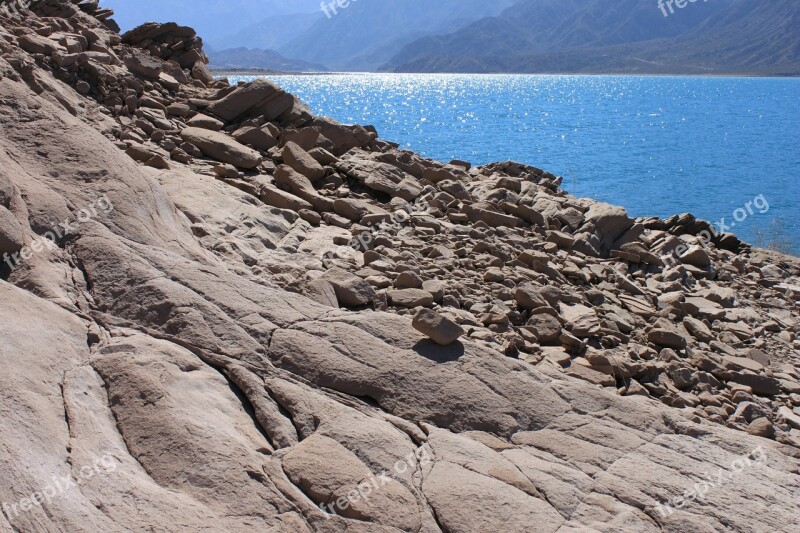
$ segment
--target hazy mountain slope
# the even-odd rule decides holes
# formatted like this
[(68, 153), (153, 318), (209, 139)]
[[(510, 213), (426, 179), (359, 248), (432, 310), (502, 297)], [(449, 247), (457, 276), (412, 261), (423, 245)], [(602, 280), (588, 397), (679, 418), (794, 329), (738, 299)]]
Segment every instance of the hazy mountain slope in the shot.
[(664, 73), (784, 73), (800, 71), (800, 34), (797, 21), (800, 3), (789, 0), (762, 2), (755, 0), (722, 0), (718, 2), (693, 4), (667, 17), (649, 0), (625, 0), (621, 2), (606, 0), (575, 0), (572, 6), (581, 5), (576, 11), (562, 18), (549, 30), (542, 32), (530, 28), (538, 13), (546, 13), (551, 21), (552, 6), (548, 0), (525, 0), (506, 10), (499, 18), (481, 20), (458, 32), (409, 44), (383, 68), (401, 71), (505, 72), (641, 72)]
[[(555, 50), (583, 46), (599, 46), (631, 43), (679, 36), (700, 24), (705, 20), (722, 12), (737, 0), (715, 0), (711, 2), (697, 2), (666, 17), (658, 7), (657, 0), (585, 0), (579, 3), (586, 5), (571, 16), (547, 31), (543, 37), (549, 45), (550, 49)], [(542, 0), (527, 0), (510, 9), (504, 14), (510, 18), (518, 18), (526, 12), (533, 14), (537, 11), (536, 6)]]
[(410, 43), (391, 59), (385, 69), (435, 56), (470, 56), (501, 57), (531, 54), (577, 47), (621, 44), (679, 35), (696, 26), (709, 16), (722, 10), (734, 0), (725, 0), (700, 6), (679, 16), (665, 17), (651, 0), (524, 0), (505, 10), (499, 17), (482, 19), (456, 32), (445, 35), (428, 37)]
[(272, 16), (253, 24), (244, 27), (228, 35), (211, 40), (209, 44), (218, 49), (223, 50), (243, 47), (259, 49), (276, 49), (286, 44), (301, 35), (324, 16), (320, 11), (310, 13), (297, 13)]
[(497, 14), (513, 3), (512, 0), (499, 0), (489, 3), (482, 0), (443, 0), (435, 3), (428, 0), (384, 0), (380, 2), (366, 2), (353, 3), (330, 18), (322, 18), (301, 36), (278, 50), (282, 54), (344, 70), (368, 70), (376, 68), (387, 61), (404, 45), (425, 35), (448, 32), (485, 16)]
[(546, 48), (546, 41), (541, 37), (545, 32), (561, 23), (591, 0), (537, 0), (533, 2), (521, 2), (505, 10), (500, 16), (483, 18), (459, 30), (447, 34), (427, 36), (412, 42), (404, 47), (382, 68), (386, 69), (414, 62), (430, 56), (509, 56), (518, 54), (522, 50), (533, 50)]
[(209, 52), (210, 63), (209, 68), (216, 69), (264, 69), (285, 72), (319, 72), (328, 70), (324, 65), (317, 65), (300, 60), (290, 59), (273, 50), (257, 49), (239, 48)]
[(800, 3), (795, 0), (741, 0), (718, 17), (711, 18), (684, 36), (681, 42), (673, 42), (669, 50), (653, 50), (653, 56), (665, 59), (671, 57), (677, 62), (707, 63), (711, 68), (725, 66), (735, 72), (735, 67), (757, 71), (764, 70), (775, 72), (800, 72)]

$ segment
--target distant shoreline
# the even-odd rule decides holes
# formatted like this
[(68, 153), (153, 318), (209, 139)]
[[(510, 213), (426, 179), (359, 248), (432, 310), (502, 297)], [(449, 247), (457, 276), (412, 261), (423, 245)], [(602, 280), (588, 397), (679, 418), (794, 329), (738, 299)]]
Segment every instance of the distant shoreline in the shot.
[(495, 76), (499, 75), (520, 76), (579, 76), (584, 77), (603, 76), (626, 77), (653, 77), (674, 78), (678, 77), (691, 78), (743, 78), (784, 79), (800, 79), (800, 74), (785, 74), (781, 75), (759, 74), (667, 74), (639, 73), (579, 73), (557, 72), (525, 73), (504, 72), (486, 73), (444, 72), (391, 72), (369, 71), (307, 72), (275, 71), (263, 69), (211, 69), (212, 74), (216, 77), (221, 78), (231, 76), (321, 76), (364, 75), (386, 74), (391, 75), (434, 75), (451, 76), (455, 75), (476, 76)]

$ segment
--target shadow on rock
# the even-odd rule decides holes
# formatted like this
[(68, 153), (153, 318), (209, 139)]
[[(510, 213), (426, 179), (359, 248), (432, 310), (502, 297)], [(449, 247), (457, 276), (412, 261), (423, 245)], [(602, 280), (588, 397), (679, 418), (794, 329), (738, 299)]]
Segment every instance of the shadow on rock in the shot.
[(437, 363), (444, 363), (456, 361), (464, 355), (465, 351), (464, 345), (460, 342), (456, 342), (446, 346), (442, 346), (428, 339), (420, 341), (413, 346), (413, 350), (422, 356)]

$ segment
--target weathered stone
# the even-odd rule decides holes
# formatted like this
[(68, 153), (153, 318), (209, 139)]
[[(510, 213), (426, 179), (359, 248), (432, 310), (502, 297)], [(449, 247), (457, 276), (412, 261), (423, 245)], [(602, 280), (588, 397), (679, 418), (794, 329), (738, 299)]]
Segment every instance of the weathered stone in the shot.
[(453, 343), (465, 334), (464, 330), (454, 322), (448, 318), (440, 314), (428, 309), (423, 309), (417, 313), (413, 320), (413, 328), (427, 336), (436, 343), (440, 345), (448, 345)]
[(594, 310), (588, 307), (579, 304), (575, 305), (566, 305), (562, 303), (560, 305), (561, 314), (572, 334), (580, 338), (590, 337), (596, 335), (600, 329), (600, 322)]
[(666, 329), (656, 328), (647, 333), (649, 342), (657, 345), (680, 350), (685, 349), (687, 345), (687, 341), (686, 338), (676, 331)]
[(275, 138), (265, 130), (257, 127), (244, 127), (233, 133), (233, 137), (239, 142), (243, 144), (248, 145), (260, 151), (267, 151), (277, 145), (277, 142)]
[[(239, 88), (208, 106), (207, 111), (227, 122), (231, 122), (246, 115), (251, 110), (262, 106), (273, 100), (279, 99), (284, 93), (274, 84), (264, 79), (257, 79), (251, 83)], [(281, 112), (291, 109), (291, 105), (284, 105)]]
[(212, 117), (202, 114), (197, 114), (187, 122), (187, 126), (191, 127), (207, 129), (214, 131), (219, 131), (224, 127), (224, 123)]
[(553, 316), (546, 314), (538, 314), (533, 316), (527, 321), (527, 326), (530, 327), (541, 343), (546, 344), (558, 341), (562, 330), (561, 323)]
[(515, 296), (516, 302), (522, 307), (528, 310), (531, 310), (549, 305), (547, 301), (540, 295), (537, 287), (529, 284), (523, 284), (516, 289)]
[(391, 304), (396, 306), (408, 308), (423, 307), (430, 307), (434, 302), (433, 295), (421, 289), (410, 289), (401, 289), (388, 291), (388, 297)]
[(751, 387), (753, 391), (757, 394), (770, 396), (780, 394), (782, 391), (780, 383), (777, 379), (770, 377), (761, 375), (738, 372), (733, 372), (730, 379), (734, 382)]
[(199, 128), (186, 128), (180, 133), (183, 139), (200, 149), (204, 154), (221, 162), (228, 163), (240, 168), (249, 169), (257, 167), (262, 161), (260, 154), (222, 133)]
[(313, 182), (317, 181), (323, 178), (326, 173), (324, 168), (305, 151), (294, 142), (288, 142), (283, 149), (282, 155), (284, 162), (298, 172), (306, 177)]
[(340, 305), (350, 307), (357, 307), (364, 306), (375, 300), (376, 294), (373, 288), (364, 280), (337, 267), (335, 267), (324, 273), (322, 278), (333, 286), (338, 301)]

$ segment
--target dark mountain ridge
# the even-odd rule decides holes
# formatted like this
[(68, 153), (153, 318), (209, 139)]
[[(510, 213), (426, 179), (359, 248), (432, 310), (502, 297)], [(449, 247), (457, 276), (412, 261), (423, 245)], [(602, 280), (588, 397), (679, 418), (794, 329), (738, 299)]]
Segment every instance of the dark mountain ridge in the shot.
[(666, 18), (657, 3), (647, 0), (570, 0), (559, 2), (552, 0), (524, 0), (505, 10), (500, 16), (482, 19), (456, 32), (420, 39), (405, 46), (380, 69), (401, 72), (531, 72), (694, 74), (800, 74), (800, 3), (790, 0), (763, 2), (756, 0), (720, 0), (715, 2), (691, 4), (669, 15), (669, 7), (665, 5)]

